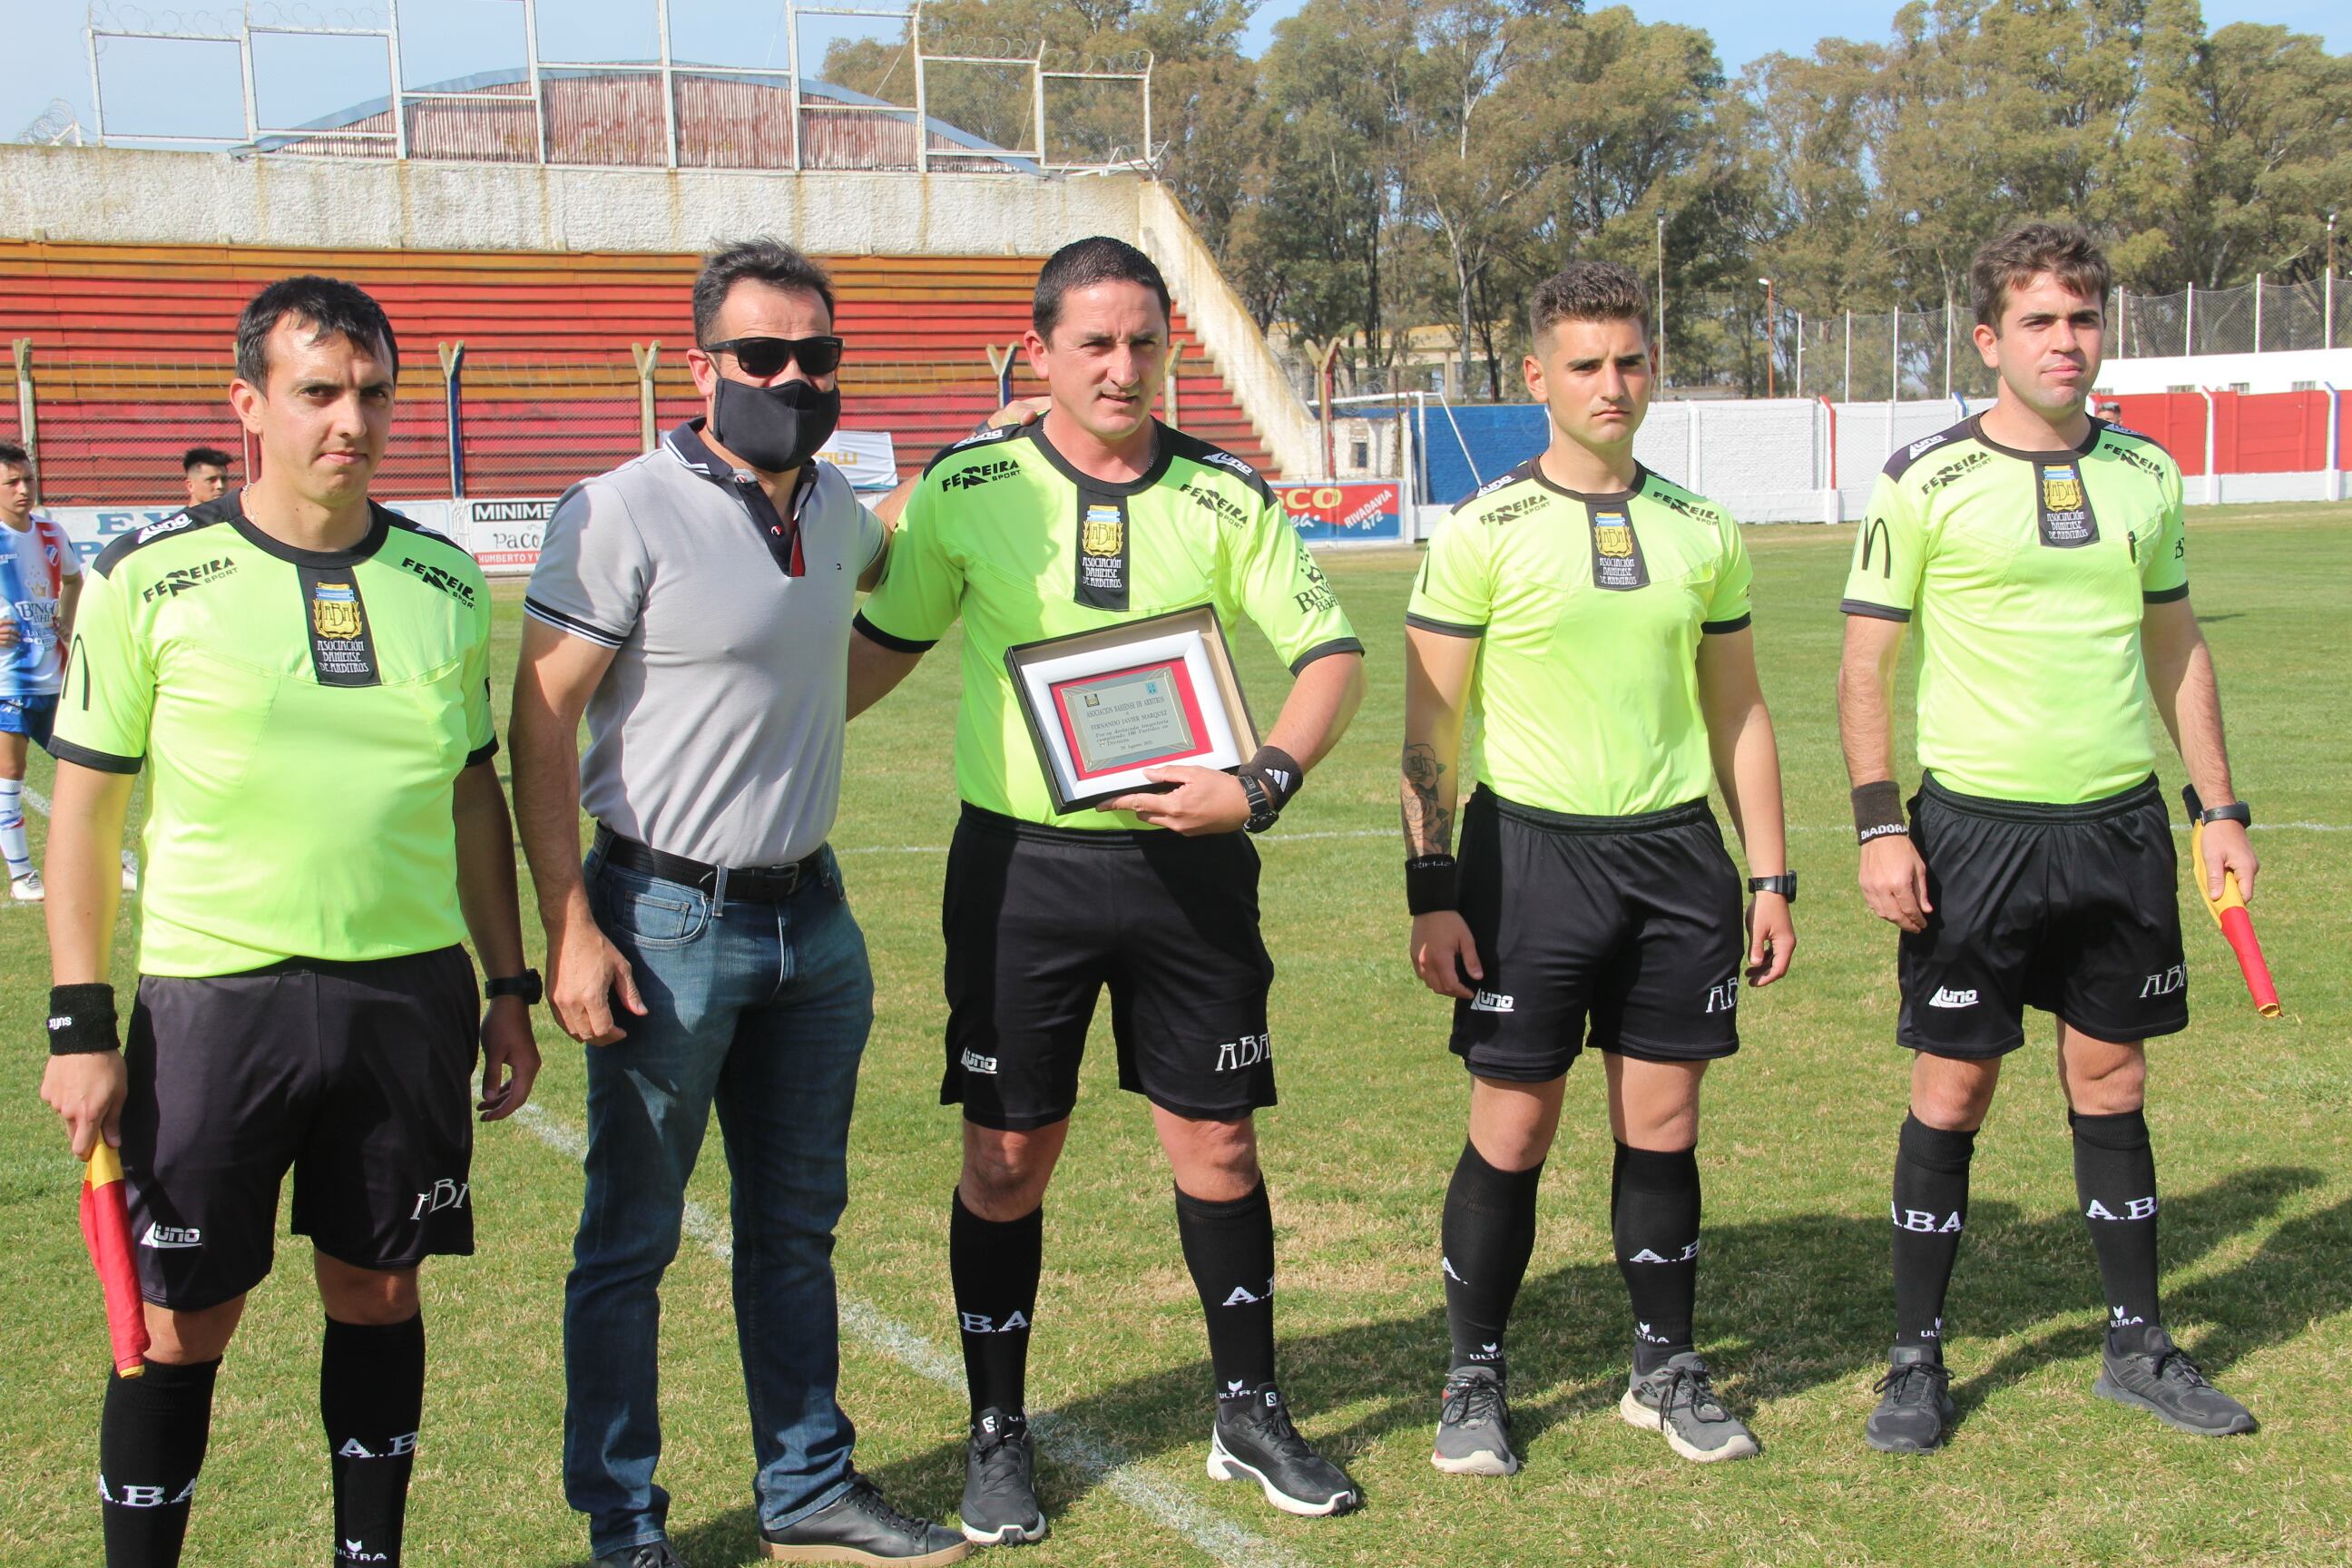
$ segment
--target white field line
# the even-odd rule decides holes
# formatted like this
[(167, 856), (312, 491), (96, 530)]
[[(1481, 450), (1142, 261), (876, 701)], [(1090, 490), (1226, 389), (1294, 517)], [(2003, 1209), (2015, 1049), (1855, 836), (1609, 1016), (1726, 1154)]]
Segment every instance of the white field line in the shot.
[[(1213, 1513), (1175, 1487), (1141, 1470), (1114, 1444), (1078, 1423), (1045, 1409), (1030, 1414), (1032, 1431), (1060, 1461), (1181, 1536), (1213, 1559), (1232, 1568), (1297, 1568), (1295, 1561), (1263, 1538)], [(966, 1387), (961, 1362), (928, 1338), (857, 1299), (843, 1293), (838, 1301), (842, 1330), (929, 1381), (960, 1391)], [(527, 1103), (513, 1118), (544, 1143), (576, 1163), (585, 1157), (586, 1137), (534, 1103)], [(684, 1208), (683, 1230), (719, 1262), (732, 1261), (731, 1236), (727, 1222), (690, 1200)]]

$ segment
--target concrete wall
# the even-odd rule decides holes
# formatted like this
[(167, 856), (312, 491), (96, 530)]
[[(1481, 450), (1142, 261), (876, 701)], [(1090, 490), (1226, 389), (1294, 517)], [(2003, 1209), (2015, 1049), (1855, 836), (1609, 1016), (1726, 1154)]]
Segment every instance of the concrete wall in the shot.
[(2306, 383), (2311, 390), (2331, 383), (2338, 388), (2352, 388), (2352, 346), (2334, 349), (2108, 360), (2103, 363), (2095, 387), (2098, 393), (2118, 395), (2167, 392), (2178, 387), (2240, 388), (2256, 394), (2298, 390)]
[(703, 249), (716, 237), (767, 232), (818, 254), (1044, 254), (1087, 234), (1136, 235), (1145, 183), (1135, 175), (1049, 181), (1015, 175), (921, 175), (897, 173), (622, 170), (312, 158), (0, 144), (0, 236), (92, 243), (677, 252)]

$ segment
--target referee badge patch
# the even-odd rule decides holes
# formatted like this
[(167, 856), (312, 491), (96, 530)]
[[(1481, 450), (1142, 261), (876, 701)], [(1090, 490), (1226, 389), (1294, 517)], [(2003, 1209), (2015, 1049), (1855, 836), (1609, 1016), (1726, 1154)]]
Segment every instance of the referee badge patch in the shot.
[(2099, 535), (2083, 483), (2079, 466), (2072, 462), (2039, 465), (2041, 542), (2054, 548), (2073, 548), (2095, 542)]
[(1648, 585), (1645, 563), (1627, 510), (1622, 506), (1588, 506), (1592, 536), (1592, 580), (1596, 587), (1618, 591), (1637, 589)]
[(348, 568), (331, 571), (299, 566), (298, 572), (304, 596), (315, 677), (321, 685), (352, 687), (377, 685), (381, 679), (362, 599), (353, 573)]
[(1123, 502), (1081, 497), (1075, 595), (1077, 602), (1094, 608), (1124, 610), (1129, 607), (1128, 520)]

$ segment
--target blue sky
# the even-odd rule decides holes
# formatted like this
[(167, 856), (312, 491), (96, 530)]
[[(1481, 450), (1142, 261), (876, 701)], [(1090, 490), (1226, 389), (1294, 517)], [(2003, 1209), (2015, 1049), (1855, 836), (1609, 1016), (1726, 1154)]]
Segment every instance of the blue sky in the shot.
[[(114, 41), (106, 58), (109, 132), (236, 135), (242, 124), (241, 96), (233, 46)], [(1636, 0), (1633, 9), (1646, 20), (1670, 20), (1707, 29), (1728, 72), (1774, 49), (1804, 54), (1820, 37), (1882, 37), (1887, 33), (1897, 0), (1817, 0), (1798, 8), (1725, 0)], [(11, 5), (10, 69), (0, 77), (0, 139), (10, 139), (59, 99), (88, 126), (95, 123), (81, 5)], [(321, 41), (274, 38), (256, 45), (263, 123), (290, 126), (383, 92), (386, 78), (382, 44), (350, 38)], [(512, 0), (402, 0), (405, 69), (411, 85), (465, 74), (520, 57), (520, 7)], [(675, 52), (679, 58), (782, 68), (788, 55), (779, 0), (671, 0)], [(541, 0), (541, 58), (646, 58), (654, 55), (653, 0)], [(2352, 7), (2338, 0), (2208, 0), (2209, 25), (2245, 19), (2278, 23), (2322, 36), (2335, 51), (2352, 49)], [(1266, 0), (1252, 25), (1249, 42), (1260, 49), (1304, 0)], [(803, 18), (803, 56), (818, 58), (830, 38), (860, 30), (858, 23)]]

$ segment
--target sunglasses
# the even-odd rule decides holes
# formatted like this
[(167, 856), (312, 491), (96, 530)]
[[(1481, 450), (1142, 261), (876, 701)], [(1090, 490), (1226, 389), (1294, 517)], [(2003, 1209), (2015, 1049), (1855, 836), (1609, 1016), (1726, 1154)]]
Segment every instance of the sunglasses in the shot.
[(795, 339), (763, 336), (743, 337), (709, 344), (703, 350), (707, 353), (732, 353), (744, 374), (762, 381), (776, 374), (795, 360), (806, 374), (816, 377), (830, 374), (840, 366), (845, 344), (839, 336), (826, 335)]

